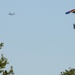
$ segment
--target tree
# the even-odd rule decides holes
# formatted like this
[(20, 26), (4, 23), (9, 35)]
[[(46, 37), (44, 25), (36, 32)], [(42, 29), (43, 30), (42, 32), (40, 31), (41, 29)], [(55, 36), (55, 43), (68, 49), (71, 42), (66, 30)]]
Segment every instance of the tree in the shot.
[(66, 70), (62, 72), (61, 73), (60, 75), (75, 75), (75, 68), (69, 68), (69, 70), (64, 69)]
[[(9, 71), (8, 71), (5, 69), (7, 64), (9, 64), (8, 59), (7, 61), (7, 57), (6, 59), (3, 54), (1, 54), (0, 63), (0, 71), (1, 75), (14, 75), (13, 68), (13, 66), (11, 66)], [(0, 48), (1, 50), (4, 45), (4, 43), (0, 43)]]

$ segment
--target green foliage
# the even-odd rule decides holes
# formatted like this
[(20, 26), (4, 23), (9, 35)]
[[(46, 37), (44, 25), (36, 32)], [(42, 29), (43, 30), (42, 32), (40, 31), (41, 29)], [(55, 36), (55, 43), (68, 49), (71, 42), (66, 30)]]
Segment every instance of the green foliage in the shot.
[(61, 73), (60, 75), (75, 75), (75, 69), (73, 68), (69, 68), (69, 70), (64, 69), (66, 70), (62, 72)]
[[(4, 57), (2, 53), (1, 55), (0, 62), (0, 71), (1, 75), (14, 75), (13, 68), (13, 66), (11, 66), (9, 71), (8, 71), (5, 69), (7, 64), (9, 64), (8, 60), (6, 60), (8, 59)], [(0, 43), (0, 49), (2, 49), (4, 43)]]
[(2, 41), (0, 44), (0, 48), (1, 50), (4, 45), (4, 43)]

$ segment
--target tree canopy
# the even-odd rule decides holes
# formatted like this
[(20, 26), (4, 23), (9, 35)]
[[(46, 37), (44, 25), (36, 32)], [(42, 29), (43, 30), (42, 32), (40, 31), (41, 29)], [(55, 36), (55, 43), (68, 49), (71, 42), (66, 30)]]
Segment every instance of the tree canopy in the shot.
[[(6, 70), (6, 65), (9, 64), (9, 63), (6, 57), (5, 58), (3, 54), (1, 54), (0, 63), (0, 71), (1, 75), (14, 75), (13, 68), (13, 66), (10, 66), (10, 70), (8, 70), (10, 71)], [(1, 50), (4, 45), (4, 43), (0, 43), (0, 48)]]
[(59, 75), (75, 75), (75, 68), (69, 68), (69, 70), (65, 69), (65, 71), (61, 72), (61, 74)]

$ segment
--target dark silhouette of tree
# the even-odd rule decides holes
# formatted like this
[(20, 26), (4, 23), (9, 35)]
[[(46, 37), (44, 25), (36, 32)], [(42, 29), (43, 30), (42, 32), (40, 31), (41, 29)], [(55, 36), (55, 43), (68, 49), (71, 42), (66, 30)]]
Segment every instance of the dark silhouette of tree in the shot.
[(62, 72), (61, 71), (60, 75), (75, 75), (75, 68), (69, 68), (69, 70), (64, 69), (66, 70)]
[[(9, 71), (8, 71), (5, 69), (7, 64), (9, 64), (8, 59), (7, 61), (7, 57), (6, 59), (3, 54), (1, 54), (0, 63), (0, 71), (1, 75), (14, 75), (13, 68), (13, 66), (11, 66)], [(0, 48), (1, 50), (4, 45), (4, 43), (0, 43)]]

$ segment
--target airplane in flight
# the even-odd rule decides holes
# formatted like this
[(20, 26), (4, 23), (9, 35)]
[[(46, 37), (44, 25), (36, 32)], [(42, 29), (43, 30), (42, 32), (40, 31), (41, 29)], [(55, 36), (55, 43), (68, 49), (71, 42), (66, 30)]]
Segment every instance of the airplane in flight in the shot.
[(10, 13), (7, 15), (11, 15), (12, 16), (16, 14), (14, 13), (8, 12)]

